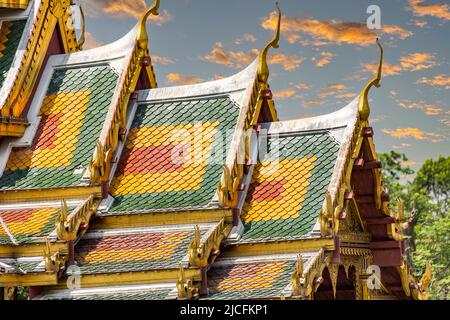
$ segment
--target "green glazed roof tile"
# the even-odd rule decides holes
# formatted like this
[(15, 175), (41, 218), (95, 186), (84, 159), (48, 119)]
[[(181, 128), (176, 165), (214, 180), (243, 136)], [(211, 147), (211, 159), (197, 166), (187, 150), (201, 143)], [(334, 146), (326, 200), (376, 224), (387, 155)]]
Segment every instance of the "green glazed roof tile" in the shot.
[[(16, 148), (12, 151), (4, 172), (0, 180), (0, 190), (13, 189), (28, 189), (79, 186), (82, 175), (73, 173), (80, 166), (86, 169), (93, 155), (95, 146), (106, 117), (118, 78), (114, 70), (109, 65), (99, 65), (97, 66), (61, 68), (54, 71), (43, 103), (40, 109), (41, 121), (31, 146), (26, 148)], [(103, 81), (107, 81), (105, 86)]]
[(4, 39), (5, 42), (0, 43), (0, 88), (2, 87), (4, 82), (13, 62), (15, 56), (26, 24), (26, 20), (19, 20), (15, 21), (3, 21), (0, 31), (0, 39)]
[[(305, 134), (276, 137), (269, 137), (267, 144), (268, 153), (261, 163), (256, 165), (243, 210), (242, 217), (244, 224), (244, 232), (241, 242), (253, 242), (277, 240), (286, 240), (304, 237), (311, 232), (317, 220), (333, 171), (339, 150), (339, 146), (327, 131), (319, 131)], [(263, 173), (270, 163), (269, 153), (274, 151), (277, 145), (279, 146), (280, 162), (279, 170), (269, 175)]]

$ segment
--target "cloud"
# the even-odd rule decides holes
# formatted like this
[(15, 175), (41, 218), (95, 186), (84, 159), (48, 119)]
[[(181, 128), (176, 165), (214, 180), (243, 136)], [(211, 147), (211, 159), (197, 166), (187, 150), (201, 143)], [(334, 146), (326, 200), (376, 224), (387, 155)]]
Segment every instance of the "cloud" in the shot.
[(236, 39), (234, 43), (238, 45), (244, 42), (256, 42), (257, 38), (253, 35), (249, 33), (245, 33), (242, 37)]
[(327, 85), (327, 88), (331, 89), (340, 90), (345, 90), (349, 89), (343, 84), (337, 83), (335, 84), (331, 84)]
[(450, 20), (450, 5), (443, 3), (427, 4), (423, 4), (424, 0), (409, 0), (409, 4), (411, 10), (415, 16), (430, 16), (445, 20)]
[[(361, 46), (366, 46), (373, 45), (377, 34), (373, 31), (368, 29), (365, 23), (361, 23), (337, 20), (324, 20), (324, 21), (313, 19), (292, 18), (284, 15), (281, 24), (282, 35), (289, 43), (300, 42), (304, 45), (313, 45), (317, 46), (331, 44), (347, 44)], [(405, 39), (411, 36), (412, 33), (398, 26), (392, 25), (384, 25), (381, 33), (385, 34), (393, 38)], [(275, 30), (277, 21), (277, 14), (273, 11), (269, 17), (262, 18), (261, 26), (267, 30)], [(306, 35), (312, 39), (303, 39), (299, 33)]]
[[(228, 50), (224, 50), (222, 42), (217, 42), (209, 54), (202, 55), (199, 59), (213, 63), (227, 66), (233, 68), (239, 69), (251, 63), (259, 54), (259, 50), (255, 49), (251, 49), (250, 52)], [(276, 53), (270, 55), (268, 58), (268, 64), (280, 64), (285, 71), (292, 71), (298, 68), (305, 59), (296, 55), (289, 56), (282, 53)]]
[(432, 67), (436, 66), (436, 63), (434, 55), (427, 53), (412, 53), (408, 55), (400, 57), (400, 64), (402, 68), (406, 70), (415, 71), (432, 68)]
[(427, 26), (428, 24), (428, 22), (427, 21), (419, 20), (415, 20), (411, 21), (413, 25), (414, 25), (421, 28)]
[[(113, 17), (121, 19), (130, 17), (139, 18), (141, 17), (148, 7), (145, 0), (135, 0), (131, 1), (127, 0), (80, 0), (80, 2), (83, 7), (88, 15), (93, 16), (97, 16), (103, 13), (107, 13), (113, 16)], [(173, 19), (172, 14), (166, 10), (161, 10), (158, 16), (150, 16), (150, 20), (155, 24), (159, 26)]]
[(334, 96), (337, 99), (343, 99), (354, 98), (355, 94), (351, 92), (349, 92), (350, 88), (349, 89), (346, 85), (339, 83), (333, 83), (335, 84), (330, 84), (328, 85), (324, 88), (318, 91), (317, 95), (321, 98), (325, 98), (330, 96)]
[(439, 115), (444, 113), (444, 111), (442, 108), (429, 104), (422, 102), (413, 102), (409, 100), (399, 101), (399, 106), (405, 109), (411, 110), (412, 109), (416, 109), (421, 110), (427, 115), (434, 116)]
[(439, 74), (431, 78), (423, 77), (418, 80), (417, 83), (422, 84), (426, 84), (431, 86), (440, 87), (445, 87), (445, 89), (450, 89), (450, 77), (444, 74)]
[(314, 63), (315, 61), (315, 66), (319, 68), (323, 68), (323, 67), (331, 62), (333, 57), (336, 55), (330, 52), (324, 51), (320, 53), (321, 58), (312, 57), (311, 59)]
[(425, 132), (418, 128), (409, 127), (407, 128), (399, 128), (392, 130), (385, 128), (381, 130), (385, 133), (389, 135), (394, 138), (413, 138), (417, 140), (427, 140), (433, 142), (440, 142), (443, 140), (443, 136), (441, 134), (430, 132)]
[[(382, 75), (386, 77), (387, 76), (391, 76), (400, 74), (403, 70), (403, 68), (399, 65), (395, 65), (387, 63), (383, 63), (382, 70)], [(367, 64), (364, 64), (363, 67), (368, 71), (374, 75), (377, 71), (378, 67), (378, 63), (371, 63)]]
[[(383, 76), (390, 76), (397, 75), (405, 71), (415, 72), (416, 71), (433, 68), (437, 65), (435, 57), (433, 54), (425, 53), (412, 53), (405, 56), (400, 57), (398, 64), (383, 63), (382, 72)], [(362, 65), (366, 70), (372, 73), (376, 72), (378, 67), (378, 63), (370, 63)]]
[(393, 145), (392, 148), (395, 149), (399, 149), (408, 148), (412, 146), (412, 144), (408, 143), (402, 143), (398, 145)]
[(85, 35), (85, 41), (84, 48), (87, 49), (91, 49), (99, 47), (104, 45), (104, 43), (94, 38), (94, 37), (91, 32), (86, 32)]
[(313, 87), (312, 86), (311, 84), (301, 83), (296, 84), (290, 83), (292, 85), (299, 90), (307, 90)]
[(166, 82), (170, 84), (181, 85), (193, 84), (198, 83), (203, 81), (203, 79), (198, 77), (192, 76), (187, 76), (180, 73), (168, 73), (166, 77)]
[(302, 105), (305, 108), (309, 108), (311, 107), (323, 105), (325, 102), (325, 100), (324, 99), (316, 98), (304, 102)]
[(276, 91), (273, 93), (273, 97), (276, 99), (283, 100), (291, 98), (294, 96), (295, 96), (296, 92), (294, 89), (291, 89), (287, 88), (289, 89), (284, 89)]
[(152, 55), (151, 57), (153, 62), (156, 63), (163, 64), (161, 65), (166, 65), (175, 64), (175, 62), (171, 59), (167, 57), (164, 57), (156, 55)]

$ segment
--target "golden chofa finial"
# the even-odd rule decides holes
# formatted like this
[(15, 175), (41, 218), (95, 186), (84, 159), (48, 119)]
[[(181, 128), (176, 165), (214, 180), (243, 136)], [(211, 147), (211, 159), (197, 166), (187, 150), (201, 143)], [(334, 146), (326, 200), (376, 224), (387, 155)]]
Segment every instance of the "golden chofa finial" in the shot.
[(139, 27), (137, 37), (137, 41), (139, 48), (143, 50), (147, 50), (148, 44), (148, 36), (146, 28), (146, 23), (150, 15), (158, 16), (159, 15), (158, 11), (160, 4), (160, 0), (155, 0), (142, 17), (140, 18), (139, 23)]
[(360, 119), (364, 121), (368, 120), (370, 113), (370, 109), (368, 99), (368, 92), (372, 86), (380, 87), (380, 83), (382, 71), (383, 52), (383, 48), (380, 43), (377, 37), (376, 42), (380, 51), (380, 55), (378, 68), (376, 76), (370, 81), (366, 85), (361, 94), (358, 109), (359, 111)]
[(258, 74), (258, 80), (263, 83), (267, 83), (269, 75), (269, 69), (267, 63), (267, 54), (270, 47), (277, 48), (279, 47), (280, 30), (281, 20), (281, 11), (278, 2), (276, 2), (276, 6), (278, 13), (278, 18), (276, 30), (274, 35), (272, 39), (264, 46), (259, 55)]

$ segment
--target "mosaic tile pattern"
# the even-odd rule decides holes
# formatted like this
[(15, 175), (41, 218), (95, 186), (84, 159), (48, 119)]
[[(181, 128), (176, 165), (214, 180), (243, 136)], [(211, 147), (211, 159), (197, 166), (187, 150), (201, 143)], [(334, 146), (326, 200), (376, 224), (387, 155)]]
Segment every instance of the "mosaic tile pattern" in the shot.
[[(60, 208), (50, 208), (27, 209), (9, 210), (0, 210), (0, 217), (10, 232), (18, 243), (23, 244), (38, 242), (45, 242), (47, 236), (55, 230), (55, 222), (60, 213)], [(0, 244), (8, 244), (10, 240), (9, 237), (2, 235), (2, 231), (0, 229)], [(74, 209), (73, 207), (69, 208), (69, 212)]]
[(41, 121), (31, 146), (26, 148), (15, 148), (10, 155), (5, 171), (0, 179), (0, 189), (26, 189), (77, 186), (93, 155), (94, 149), (106, 116), (117, 82), (118, 76), (108, 65), (77, 68), (68, 68), (55, 70), (40, 110)]
[(278, 261), (276, 262), (244, 263), (235, 264), (219, 267), (213, 267), (208, 273), (208, 280), (209, 294), (208, 299), (246, 299), (269, 298), (280, 298), (283, 289), (290, 283), (290, 274), (294, 271), (295, 261)]
[(12, 244), (11, 240), (3, 226), (0, 223), (0, 245), (8, 245)]
[(178, 268), (180, 262), (186, 254), (188, 246), (193, 237), (194, 232), (193, 231), (183, 231), (148, 233), (141, 233), (122, 235), (113, 235), (105, 236), (93, 239), (83, 239), (77, 244), (75, 256), (82, 273), (86, 274), (124, 272), (143, 271), (157, 269), (161, 269)]
[(35, 272), (45, 272), (45, 267), (41, 264), (43, 260), (35, 261), (25, 261), (13, 260), (15, 261), (8, 260), (4, 260), (0, 259), (0, 262), (2, 262), (13, 268), (10, 272), (12, 273), (21, 274), (25, 274)]
[(94, 295), (90, 295), (70, 298), (73, 300), (162, 300), (166, 298), (173, 289), (167, 289), (165, 290), (156, 290), (127, 292), (121, 292), (112, 294)]
[(229, 133), (234, 131), (239, 111), (238, 107), (227, 97), (221, 96), (207, 99), (168, 102), (143, 105), (138, 106), (136, 114), (110, 190), (116, 200), (111, 211), (116, 212), (165, 209), (198, 208), (207, 206), (213, 198), (222, 172), (222, 161), (226, 156), (226, 150), (221, 149), (222, 141), (226, 141), (228, 145), (232, 137)]
[(113, 301), (122, 300), (162, 300), (166, 298), (173, 289), (161, 289), (159, 290), (139, 290), (124, 292), (97, 294), (81, 295), (69, 297), (59, 297), (55, 295), (50, 295), (45, 297), (44, 300), (98, 300), (102, 301), (107, 300), (115, 300)]
[(18, 20), (16, 21), (4, 21), (1, 26), (0, 31), (0, 88), (2, 87), (4, 82), (13, 62), (15, 56), (26, 24), (26, 20)]
[[(256, 241), (289, 239), (303, 236), (310, 232), (316, 223), (333, 170), (340, 147), (326, 131), (293, 136), (269, 137), (266, 157), (256, 165), (241, 217), (245, 227), (245, 231), (241, 241)], [(272, 156), (278, 148), (280, 162), (272, 160)]]

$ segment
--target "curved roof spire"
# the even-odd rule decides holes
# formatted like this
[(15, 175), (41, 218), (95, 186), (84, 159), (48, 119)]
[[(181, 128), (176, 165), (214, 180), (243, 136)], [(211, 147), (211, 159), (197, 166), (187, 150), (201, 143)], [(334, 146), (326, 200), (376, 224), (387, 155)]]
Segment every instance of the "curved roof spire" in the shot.
[(145, 13), (140, 19), (138, 24), (139, 26), (137, 37), (137, 43), (140, 49), (147, 50), (148, 44), (148, 36), (146, 28), (146, 22), (150, 15), (154, 15), (157, 16), (159, 15), (158, 11), (160, 4), (160, 0), (155, 0), (150, 6)]
[(267, 54), (270, 47), (277, 48), (279, 47), (280, 30), (281, 18), (281, 11), (277, 0), (276, 6), (278, 13), (278, 18), (276, 30), (274, 35), (272, 39), (264, 46), (259, 55), (258, 74), (258, 80), (263, 83), (267, 83), (269, 75), (269, 69), (267, 63)]
[(368, 92), (372, 86), (380, 87), (380, 83), (382, 71), (383, 52), (383, 48), (380, 43), (377, 37), (376, 42), (380, 51), (380, 55), (378, 68), (377, 73), (374, 78), (368, 82), (361, 93), (360, 98), (358, 109), (360, 116), (360, 120), (367, 120), (370, 114), (370, 108), (368, 100)]

